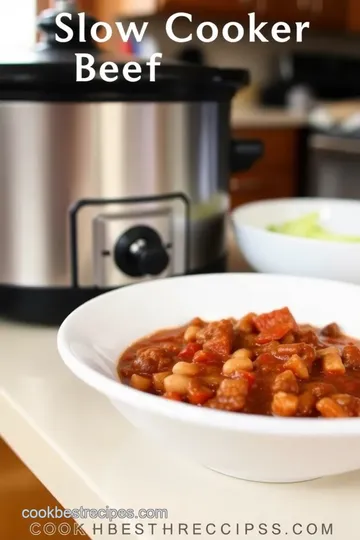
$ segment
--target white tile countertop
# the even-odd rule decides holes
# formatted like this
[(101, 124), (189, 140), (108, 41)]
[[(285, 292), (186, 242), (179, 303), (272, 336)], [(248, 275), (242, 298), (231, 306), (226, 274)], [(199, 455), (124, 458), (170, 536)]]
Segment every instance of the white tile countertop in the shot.
[[(103, 509), (107, 507), (120, 509), (167, 509), (168, 519), (123, 519), (123, 535), (127, 538), (159, 539), (166, 538), (198, 538), (200, 530), (205, 531), (207, 525), (209, 533), (201, 536), (217, 539), (261, 538), (259, 528), (268, 529), (267, 538), (288, 539), (330, 537), (334, 540), (360, 540), (359, 508), (360, 472), (306, 483), (287, 485), (249, 483), (223, 476), (186, 461), (180, 456), (168, 453), (167, 447), (156, 447), (124, 420), (106, 399), (76, 379), (61, 362), (56, 349), (56, 329), (37, 328), (0, 321), (0, 431), (4, 439), (66, 509)], [(116, 538), (106, 519), (94, 520), (90, 519), (77, 519), (91, 538)], [(179, 533), (179, 523), (187, 527), (188, 534)], [(281, 529), (281, 534), (271, 533), (272, 527), (274, 531)], [(313, 535), (316, 525), (318, 529), (317, 535)], [(137, 526), (137, 535), (132, 529)], [(311, 534), (305, 533), (308, 526)]]

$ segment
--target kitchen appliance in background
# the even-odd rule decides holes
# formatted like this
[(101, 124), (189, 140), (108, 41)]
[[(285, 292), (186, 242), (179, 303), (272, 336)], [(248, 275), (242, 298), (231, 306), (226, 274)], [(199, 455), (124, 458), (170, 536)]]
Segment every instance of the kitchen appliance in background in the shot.
[(176, 56), (176, 59), (181, 62), (201, 66), (205, 66), (207, 63), (206, 58), (204, 52), (201, 48), (197, 47), (184, 47), (186, 48), (179, 50)]
[(261, 94), (261, 100), (262, 104), (270, 106), (286, 107), (295, 89), (300, 89), (307, 92), (312, 101), (333, 101), (357, 98), (360, 94), (360, 79), (357, 75), (360, 71), (360, 58), (326, 53), (318, 54), (308, 53), (300, 53), (288, 54), (280, 57), (272, 81), (263, 88)]
[[(93, 81), (80, 84), (75, 82), (75, 52), (90, 51), (96, 58), (96, 65), (114, 59), (97, 50), (90, 38), (89, 28), (95, 21), (87, 17), (87, 43), (58, 44), (54, 38), (56, 31), (55, 17), (65, 7), (62, 0), (55, 9), (44, 12), (38, 22), (43, 36), (41, 44), (24, 58), (8, 58), (0, 64), (0, 314), (23, 321), (45, 324), (58, 324), (77, 306), (107, 290), (160, 277), (226, 270), (226, 224), (229, 205), (228, 184), (231, 171), (247, 170), (262, 155), (262, 144), (256, 141), (230, 141), (230, 101), (237, 90), (248, 83), (248, 72), (240, 70), (225, 70), (166, 62), (157, 68), (157, 82), (150, 82), (149, 68), (142, 62), (143, 78), (135, 84), (122, 79), (110, 84), (97, 77)], [(119, 69), (130, 58), (116, 59)]]
[[(313, 120), (316, 116), (317, 121), (302, 129), (298, 151), (300, 168), (298, 196), (318, 196), (352, 197), (357, 191), (356, 183), (351, 183), (349, 174), (353, 175), (356, 170), (357, 151), (356, 130), (352, 128), (353, 116), (348, 125), (340, 128), (336, 118), (331, 120), (327, 114), (323, 115), (322, 103), (334, 103), (330, 116), (338, 117), (339, 111), (335, 112), (336, 102), (351, 100), (353, 109), (355, 101), (360, 95), (360, 58), (343, 55), (336, 55), (327, 53), (317, 54), (306, 52), (281, 56), (273, 79), (266, 87), (262, 88), (260, 101), (264, 105), (291, 108), (310, 115)], [(343, 173), (349, 181), (341, 180)]]
[(305, 195), (313, 197), (360, 199), (360, 186), (357, 180), (360, 175), (360, 100), (353, 101), (324, 106), (314, 110), (310, 118), (311, 130), (308, 140), (309, 164), (306, 189)]

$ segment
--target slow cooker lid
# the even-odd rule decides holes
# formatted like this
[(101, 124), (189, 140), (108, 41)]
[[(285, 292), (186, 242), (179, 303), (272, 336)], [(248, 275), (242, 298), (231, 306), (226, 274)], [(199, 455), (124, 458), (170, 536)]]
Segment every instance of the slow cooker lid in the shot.
[[(42, 41), (34, 50), (22, 55), (14, 55), (0, 60), (0, 99), (20, 99), (29, 93), (48, 94), (48, 99), (53, 94), (62, 94), (64, 99), (68, 95), (95, 98), (97, 94), (100, 99), (135, 100), (143, 99), (160, 100), (230, 100), (238, 90), (249, 83), (249, 74), (247, 70), (225, 69), (199, 66), (161, 59), (161, 65), (156, 67), (156, 81), (150, 81), (150, 68), (147, 64), (148, 59), (111, 55), (98, 49), (97, 44), (91, 39), (90, 30), (96, 20), (86, 15), (86, 43), (81, 43), (74, 38), (70, 43), (58, 43), (55, 38), (56, 33), (62, 35), (56, 24), (56, 17), (59, 12), (55, 9), (44, 11), (39, 18), (38, 27), (42, 35)], [(76, 53), (89, 53), (96, 59), (93, 67), (96, 71), (96, 77), (90, 82), (76, 82)], [(109, 61), (115, 63), (118, 69), (118, 80), (108, 83), (99, 76), (99, 69), (102, 64)], [(140, 64), (142, 71), (140, 80), (136, 82), (127, 81), (122, 74), (124, 66), (131, 61)], [(72, 20), (73, 35), (78, 36), (79, 18), (75, 15)]]

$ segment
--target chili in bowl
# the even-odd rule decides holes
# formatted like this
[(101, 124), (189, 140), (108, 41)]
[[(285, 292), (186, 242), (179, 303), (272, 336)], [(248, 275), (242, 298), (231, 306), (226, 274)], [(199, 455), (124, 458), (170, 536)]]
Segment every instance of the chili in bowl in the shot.
[(235, 318), (209, 322), (196, 318), (186, 326), (158, 332), (138, 341), (124, 352), (117, 368), (121, 380), (136, 389), (173, 400), (225, 411), (285, 417), (312, 417), (339, 418), (360, 417), (360, 343), (344, 334), (336, 323), (329, 324), (320, 330), (309, 325), (299, 325), (287, 307), (260, 315), (250, 313), (240, 319)]
[[(62, 325), (58, 334), (58, 349), (65, 363), (78, 378), (107, 397), (120, 414), (141, 431), (144, 437), (143, 457), (146, 461), (147, 438), (158, 442), (158, 453), (165, 452), (168, 460), (174, 453), (174, 466), (179, 455), (212, 470), (241, 479), (264, 482), (296, 482), (353, 471), (360, 469), (360, 447), (359, 388), (360, 286), (317, 279), (258, 274), (222, 274), (183, 277), (150, 281), (107, 293), (85, 304), (73, 312)], [(84, 410), (91, 409), (90, 403), (83, 403)]]

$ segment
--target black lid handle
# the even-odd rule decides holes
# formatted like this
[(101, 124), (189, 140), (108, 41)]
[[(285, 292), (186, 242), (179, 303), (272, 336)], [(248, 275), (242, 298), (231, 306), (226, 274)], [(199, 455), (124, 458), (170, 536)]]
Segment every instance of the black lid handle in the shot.
[[(40, 13), (37, 22), (37, 29), (42, 35), (42, 40), (40, 45), (42, 49), (65, 49), (72, 50), (76, 52), (81, 50), (98, 51), (98, 46), (91, 36), (91, 29), (93, 24), (97, 22), (95, 18), (85, 14), (85, 42), (80, 42), (78, 38), (79, 34), (79, 26), (80, 24), (79, 17), (74, 16), (80, 14), (77, 10), (77, 2), (74, 0), (55, 0), (52, 8), (46, 9)], [(59, 29), (56, 23), (57, 16), (66, 10), (73, 15), (71, 20), (66, 20), (67, 25), (74, 31), (74, 38), (69, 42), (62, 43), (56, 40), (57, 33), (61, 37), (66, 37), (63, 31)]]
[(230, 167), (232, 173), (248, 171), (255, 163), (259, 159), (263, 156), (264, 152), (264, 145), (262, 141), (252, 140), (247, 140), (241, 139), (237, 140), (235, 139), (231, 141), (230, 156)]

